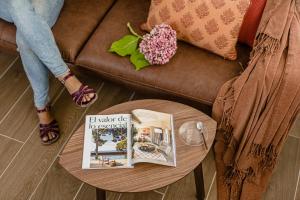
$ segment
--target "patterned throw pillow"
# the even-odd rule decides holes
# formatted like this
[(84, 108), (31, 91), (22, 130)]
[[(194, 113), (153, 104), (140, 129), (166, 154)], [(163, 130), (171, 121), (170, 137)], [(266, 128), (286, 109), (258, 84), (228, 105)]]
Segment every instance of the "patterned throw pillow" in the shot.
[(166, 23), (171, 25), (177, 32), (178, 38), (194, 45), (208, 50), (230, 60), (235, 60), (237, 56), (236, 49), (235, 47), (237, 42), (240, 29), (244, 16), (250, 4), (250, 0), (152, 0), (147, 22), (141, 26), (145, 30), (149, 31), (157, 24)]

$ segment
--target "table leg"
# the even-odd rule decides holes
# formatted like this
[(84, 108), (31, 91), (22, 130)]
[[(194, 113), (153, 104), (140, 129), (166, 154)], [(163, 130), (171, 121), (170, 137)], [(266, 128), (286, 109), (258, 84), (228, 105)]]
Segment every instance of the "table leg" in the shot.
[(96, 189), (96, 199), (99, 200), (106, 200), (106, 194), (105, 190), (104, 190), (97, 188)]
[(203, 176), (202, 163), (200, 163), (194, 170), (195, 186), (196, 184), (197, 199), (200, 200), (204, 200), (205, 196), (205, 192)]

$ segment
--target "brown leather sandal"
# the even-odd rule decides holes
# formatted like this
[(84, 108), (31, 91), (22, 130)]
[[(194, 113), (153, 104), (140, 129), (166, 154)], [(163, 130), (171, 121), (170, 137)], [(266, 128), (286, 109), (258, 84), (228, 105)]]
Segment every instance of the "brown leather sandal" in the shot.
[[(39, 124), (40, 133), (41, 143), (45, 145), (49, 145), (54, 143), (59, 139), (60, 135), (58, 123), (55, 119), (48, 124)], [(44, 112), (48, 112), (50, 111), (50, 107), (49, 105), (42, 109), (37, 109), (37, 112), (40, 113)], [(49, 133), (50, 134), (55, 136), (54, 137), (50, 139)], [(49, 138), (45, 141), (44, 142), (44, 138), (48, 137), (46, 138)]]
[[(79, 89), (75, 92), (71, 94), (72, 98), (75, 103), (81, 107), (87, 107), (94, 103), (97, 99), (98, 98), (97, 94), (95, 90), (86, 85), (81, 85)], [(61, 81), (64, 85), (66, 81), (66, 80), (75, 75), (71, 72), (69, 72), (69, 74), (64, 77)], [(93, 96), (89, 101), (83, 101), (84, 96), (90, 94), (94, 94), (94, 98)]]

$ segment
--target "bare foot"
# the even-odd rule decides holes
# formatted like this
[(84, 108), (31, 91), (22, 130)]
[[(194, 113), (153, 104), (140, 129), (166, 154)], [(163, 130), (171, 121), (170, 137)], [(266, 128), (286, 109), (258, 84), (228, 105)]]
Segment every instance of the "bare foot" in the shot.
[[(54, 119), (54, 118), (49, 111), (45, 111), (45, 112), (38, 113), (38, 117), (40, 122), (40, 124), (50, 124)], [(47, 141), (51, 140), (56, 137), (55, 133), (49, 132), (48, 135), (43, 136), (45, 137), (42, 137), (43, 142), (47, 142)]]
[[(66, 80), (64, 84), (67, 89), (68, 90), (70, 94), (72, 94), (77, 91), (78, 91), (80, 87), (83, 84), (74, 76), (69, 77), (67, 80)], [(91, 94), (87, 94), (84, 96), (82, 101), (85, 102), (89, 101), (96, 95), (93, 93), (89, 93)], [(59, 80), (62, 80), (63, 78), (64, 77), (59, 77)]]

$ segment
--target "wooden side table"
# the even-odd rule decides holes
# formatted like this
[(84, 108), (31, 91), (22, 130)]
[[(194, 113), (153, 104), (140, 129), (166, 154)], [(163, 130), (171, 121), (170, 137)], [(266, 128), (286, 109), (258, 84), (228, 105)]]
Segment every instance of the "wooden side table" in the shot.
[[(112, 114), (129, 113), (134, 109), (146, 109), (173, 114), (174, 118), (177, 165), (176, 167), (170, 167), (146, 163), (137, 164), (131, 169), (94, 170), (84, 170), (81, 168), (82, 164), (83, 145), (84, 133), (84, 125), (77, 130), (66, 145), (58, 162), (70, 173), (82, 181), (97, 188), (97, 199), (105, 200), (106, 196), (105, 191), (122, 192), (143, 192), (158, 189), (164, 187), (173, 183), (184, 177), (194, 170), (197, 195), (197, 199), (204, 199), (205, 195), (202, 167), (201, 163), (209, 151), (214, 141), (216, 130), (216, 122), (205, 114), (189, 106), (171, 101), (150, 99), (148, 100), (141, 100), (128, 102), (111, 107), (98, 114)], [(205, 137), (208, 149), (203, 146), (191, 146), (187, 145), (179, 138), (178, 131), (179, 127), (184, 123), (189, 121), (202, 121), (207, 131)]]

